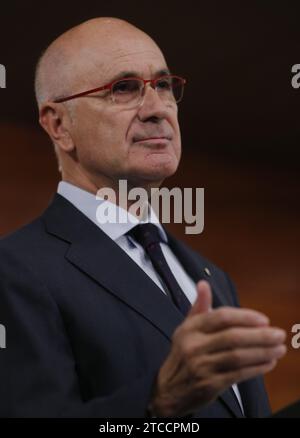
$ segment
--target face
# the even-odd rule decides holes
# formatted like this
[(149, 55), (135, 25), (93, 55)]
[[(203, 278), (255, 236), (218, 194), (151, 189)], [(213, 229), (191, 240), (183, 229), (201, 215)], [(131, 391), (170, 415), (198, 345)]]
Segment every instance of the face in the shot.
[[(110, 93), (104, 92), (72, 100), (72, 123), (69, 129), (79, 165), (83, 174), (89, 178), (97, 187), (101, 187), (104, 181), (112, 180), (112, 184), (120, 179), (127, 179), (129, 184), (133, 186), (157, 186), (167, 177), (171, 175), (176, 171), (181, 156), (181, 145), (180, 132), (177, 115), (178, 110), (176, 103), (169, 103), (163, 102), (155, 90), (147, 83), (143, 104), (134, 108), (123, 107), (111, 101)], [(131, 38), (118, 39), (118, 49), (113, 41), (106, 46), (106, 51), (94, 55), (93, 63), (86, 63), (86, 74), (81, 77), (86, 79), (77, 84), (75, 92), (79, 92), (104, 85), (112, 81), (122, 72), (129, 72), (136, 76), (146, 79), (156, 78), (161, 70), (167, 70), (167, 65), (161, 52), (152, 40), (143, 37), (139, 41), (136, 35)]]

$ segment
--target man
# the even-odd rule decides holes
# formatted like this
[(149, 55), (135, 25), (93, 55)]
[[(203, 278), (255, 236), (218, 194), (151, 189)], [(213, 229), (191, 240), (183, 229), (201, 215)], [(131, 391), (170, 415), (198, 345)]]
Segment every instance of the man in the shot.
[[(1, 351), (0, 416), (103, 417), (188, 416), (197, 417), (221, 417), (264, 416), (270, 413), (261, 375), (270, 371), (285, 352), (284, 331), (270, 327), (267, 317), (255, 311), (237, 308), (237, 299), (231, 282), (226, 274), (168, 234), (161, 224), (152, 225), (151, 213), (146, 224), (101, 224), (96, 220), (97, 190), (111, 187), (117, 194), (119, 180), (126, 179), (129, 188), (143, 187), (148, 193), (176, 171), (180, 159), (181, 144), (176, 105), (181, 97), (184, 80), (171, 76), (161, 51), (150, 37), (127, 22), (111, 18), (92, 19), (66, 32), (50, 45), (39, 61), (36, 74), (36, 91), (41, 123), (54, 144), (62, 177), (57, 193), (44, 215), (0, 242), (0, 320), (7, 330), (7, 348)], [(144, 237), (152, 241), (144, 246)]]

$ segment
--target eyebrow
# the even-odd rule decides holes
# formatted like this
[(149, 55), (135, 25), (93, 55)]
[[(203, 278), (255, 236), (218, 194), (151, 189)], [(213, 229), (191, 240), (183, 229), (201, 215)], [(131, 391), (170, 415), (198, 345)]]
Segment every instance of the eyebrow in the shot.
[[(135, 71), (122, 71), (113, 78), (110, 82), (115, 82), (115, 81), (127, 78), (134, 77), (140, 77), (139, 73)], [(154, 78), (155, 78), (166, 75), (170, 75), (171, 73), (169, 69), (167, 68), (159, 70), (154, 74)]]

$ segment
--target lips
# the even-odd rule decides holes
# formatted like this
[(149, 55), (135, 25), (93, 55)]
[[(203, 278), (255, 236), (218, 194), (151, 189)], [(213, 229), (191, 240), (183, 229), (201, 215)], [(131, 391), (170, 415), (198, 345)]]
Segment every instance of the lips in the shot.
[(136, 136), (133, 138), (133, 142), (138, 142), (154, 140), (163, 140), (163, 141), (167, 140), (171, 140), (171, 137), (169, 136), (154, 136), (148, 137), (140, 136)]

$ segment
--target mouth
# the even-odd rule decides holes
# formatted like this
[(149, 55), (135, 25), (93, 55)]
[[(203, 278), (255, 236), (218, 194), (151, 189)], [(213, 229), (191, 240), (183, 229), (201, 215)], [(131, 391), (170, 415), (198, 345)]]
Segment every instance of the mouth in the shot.
[(164, 144), (165, 144), (173, 139), (172, 138), (168, 136), (162, 136), (144, 137), (138, 137), (138, 136), (133, 138), (133, 143), (150, 143), (155, 145)]

